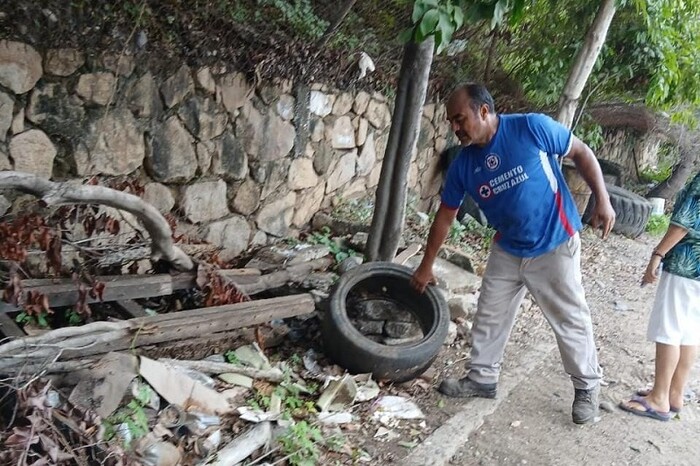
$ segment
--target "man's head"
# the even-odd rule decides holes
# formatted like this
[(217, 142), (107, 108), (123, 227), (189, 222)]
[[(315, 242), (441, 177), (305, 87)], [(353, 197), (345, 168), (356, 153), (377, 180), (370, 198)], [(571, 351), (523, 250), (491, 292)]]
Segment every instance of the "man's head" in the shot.
[(462, 145), (466, 146), (471, 144), (484, 145), (490, 141), (497, 129), (497, 120), (492, 96), (484, 86), (476, 83), (466, 83), (457, 86), (448, 99), (447, 104), (447, 118), (452, 128)]

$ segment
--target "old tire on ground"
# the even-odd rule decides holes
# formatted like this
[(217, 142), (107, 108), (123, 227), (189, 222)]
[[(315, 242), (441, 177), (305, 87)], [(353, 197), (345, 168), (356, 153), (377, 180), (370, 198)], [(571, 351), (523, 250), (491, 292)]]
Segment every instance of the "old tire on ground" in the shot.
[[(399, 382), (415, 378), (427, 369), (436, 358), (447, 336), (450, 317), (446, 303), (436, 288), (430, 285), (423, 295), (418, 293), (410, 286), (411, 270), (404, 266), (383, 262), (374, 262), (361, 265), (342, 276), (336, 285), (330, 299), (330, 308), (323, 322), (324, 347), (326, 355), (339, 365), (353, 373), (372, 373), (375, 379)], [(370, 296), (378, 293), (399, 303), (402, 308), (409, 311), (417, 318), (423, 333), (423, 338), (416, 342), (399, 346), (389, 346), (378, 343), (366, 337), (351, 322), (346, 307), (350, 295), (354, 296), (359, 293)]]
[[(644, 232), (652, 210), (652, 204), (646, 199), (632, 192), (620, 187), (609, 185), (606, 185), (610, 198), (611, 204), (616, 214), (616, 220), (613, 228), (613, 232), (634, 238)], [(595, 200), (593, 195), (583, 216), (583, 222), (590, 223), (592, 211), (595, 205)]]

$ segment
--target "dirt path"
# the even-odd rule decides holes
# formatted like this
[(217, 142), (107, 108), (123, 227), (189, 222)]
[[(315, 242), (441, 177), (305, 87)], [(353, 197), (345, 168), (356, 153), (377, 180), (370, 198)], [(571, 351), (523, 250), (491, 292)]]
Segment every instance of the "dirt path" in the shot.
[[(502, 390), (498, 400), (471, 400), (461, 405), (461, 413), (454, 417), (452, 429), (440, 438), (439, 429), (423, 443), (442, 443), (437, 451), (449, 454), (442, 463), (438, 458), (430, 464), (476, 465), (545, 464), (614, 464), (675, 465), (700, 463), (700, 442), (696, 439), (700, 428), (700, 405), (696, 402), (686, 404), (680, 419), (665, 423), (633, 416), (615, 408), (612, 413), (603, 412), (601, 421), (591, 426), (578, 427), (571, 422), (570, 411), (573, 389), (561, 365), (553, 336), (539, 312), (522, 312), (507, 351), (502, 382)], [(603, 388), (602, 397), (615, 405), (652, 381), (655, 347), (645, 339), (647, 316), (655, 291), (653, 287), (640, 288), (639, 282), (649, 254), (658, 239), (643, 237), (634, 241), (616, 235), (604, 243), (588, 231), (583, 234), (583, 260), (584, 282), (592, 312), (600, 358), (608, 385)], [(430, 455), (429, 450), (419, 448), (406, 458), (406, 464), (421, 464)], [(700, 395), (700, 363), (691, 375), (691, 387)]]

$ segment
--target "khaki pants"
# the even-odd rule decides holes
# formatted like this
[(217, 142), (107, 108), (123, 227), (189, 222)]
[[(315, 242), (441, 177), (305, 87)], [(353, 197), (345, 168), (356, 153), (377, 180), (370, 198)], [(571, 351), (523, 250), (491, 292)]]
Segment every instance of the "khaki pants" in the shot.
[(528, 289), (555, 333), (564, 368), (571, 377), (574, 387), (578, 389), (589, 389), (597, 386), (602, 376), (602, 370), (598, 363), (590, 313), (585, 299), (580, 266), (580, 236), (576, 234), (553, 251), (534, 258), (522, 258), (509, 254), (494, 242), (483, 280), (472, 332), (473, 344), (469, 368), (469, 378), (480, 383), (497, 383), (506, 344), (510, 335), (520, 304)]

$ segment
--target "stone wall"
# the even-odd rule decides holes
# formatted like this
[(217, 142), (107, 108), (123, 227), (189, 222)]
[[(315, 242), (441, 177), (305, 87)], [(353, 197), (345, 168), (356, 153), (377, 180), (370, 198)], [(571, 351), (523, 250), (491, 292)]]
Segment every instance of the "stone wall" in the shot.
[(604, 144), (596, 153), (598, 158), (616, 163), (623, 169), (625, 179), (637, 180), (639, 171), (657, 165), (659, 155), (660, 139), (652, 133), (642, 134), (635, 130), (620, 128), (606, 128), (604, 132)]
[[(287, 81), (252, 85), (238, 71), (221, 68), (192, 69), (183, 64), (175, 73), (161, 77), (128, 56), (108, 53), (87, 57), (78, 49), (39, 50), (18, 42), (0, 41), (0, 169), (20, 170), (55, 179), (129, 176), (145, 185), (144, 198), (165, 213), (175, 213), (183, 230), (224, 247), (228, 258), (237, 255), (246, 248), (297, 233), (319, 209), (331, 206), (341, 198), (372, 196), (377, 185), (388, 135), (393, 103), (383, 95), (363, 92), (342, 92), (320, 84), (304, 90)], [(418, 147), (411, 166), (408, 184), (425, 209), (439, 191), (440, 179), (433, 177), (439, 154), (445, 147), (448, 134), (443, 105), (428, 103), (424, 109)], [(305, 95), (304, 102), (297, 101), (297, 95)]]

